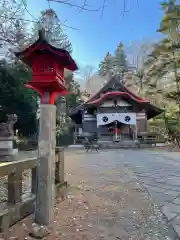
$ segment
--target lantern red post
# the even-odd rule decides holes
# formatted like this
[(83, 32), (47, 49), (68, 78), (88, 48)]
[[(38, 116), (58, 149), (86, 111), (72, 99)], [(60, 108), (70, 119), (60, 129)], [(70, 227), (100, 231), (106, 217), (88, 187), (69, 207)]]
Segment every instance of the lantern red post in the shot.
[[(49, 44), (45, 38), (44, 29), (39, 32), (39, 37), (37, 41), (23, 51), (14, 54), (32, 69), (32, 78), (25, 86), (32, 89), (38, 93), (41, 97), (40, 114), (39, 129), (38, 152), (38, 167), (36, 197), (35, 222), (41, 225), (51, 225), (54, 220), (55, 189), (55, 163), (56, 133), (56, 106), (54, 105), (54, 101), (57, 94), (62, 95), (66, 95), (68, 93), (64, 79), (64, 70), (65, 68), (72, 71), (77, 70), (77, 65), (66, 50), (56, 48)], [(61, 161), (65, 161), (62, 158)]]
[(55, 47), (48, 43), (45, 37), (44, 29), (39, 31), (39, 39), (23, 51), (15, 53), (16, 57), (20, 59), (32, 69), (32, 78), (24, 87), (30, 88), (37, 92), (40, 95), (42, 104), (54, 104), (55, 99), (56, 95), (65, 95), (70, 93), (67, 90), (66, 85), (64, 79), (64, 70), (65, 68), (69, 70), (74, 71), (78, 69), (78, 68), (75, 62), (72, 58), (68, 51), (61, 49)]

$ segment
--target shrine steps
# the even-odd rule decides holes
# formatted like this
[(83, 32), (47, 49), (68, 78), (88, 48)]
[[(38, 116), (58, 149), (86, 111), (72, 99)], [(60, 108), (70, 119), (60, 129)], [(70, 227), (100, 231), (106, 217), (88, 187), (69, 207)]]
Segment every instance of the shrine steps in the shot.
[(128, 148), (139, 148), (140, 146), (139, 142), (131, 140), (126, 140), (117, 142), (109, 141), (104, 141), (100, 140), (99, 143), (99, 148), (102, 149), (113, 149)]

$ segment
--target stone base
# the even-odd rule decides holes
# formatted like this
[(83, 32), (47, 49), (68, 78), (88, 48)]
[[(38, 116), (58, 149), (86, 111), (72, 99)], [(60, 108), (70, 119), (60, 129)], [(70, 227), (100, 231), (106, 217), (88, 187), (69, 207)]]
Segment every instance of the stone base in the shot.
[(0, 156), (0, 163), (5, 162), (10, 162), (18, 160), (17, 159), (16, 155), (11, 155), (13, 156)]
[(13, 138), (11, 137), (7, 138), (9, 137), (0, 137), (0, 162), (13, 161), (17, 160), (16, 159), (17, 153), (18, 153), (18, 149), (13, 149)]
[(69, 184), (65, 181), (57, 184), (56, 185), (56, 199), (60, 200), (58, 199), (64, 199), (65, 198), (67, 191), (68, 185)]
[(27, 216), (34, 212), (35, 208), (35, 202), (36, 196), (32, 194), (23, 194), (22, 197), (21, 202), (20, 202), (16, 204), (1, 203), (0, 206), (0, 213), (1, 211), (0, 218), (0, 232), (2, 232), (4, 231), (22, 219)]
[(19, 149), (0, 149), (0, 162), (13, 161), (17, 160), (18, 150)]

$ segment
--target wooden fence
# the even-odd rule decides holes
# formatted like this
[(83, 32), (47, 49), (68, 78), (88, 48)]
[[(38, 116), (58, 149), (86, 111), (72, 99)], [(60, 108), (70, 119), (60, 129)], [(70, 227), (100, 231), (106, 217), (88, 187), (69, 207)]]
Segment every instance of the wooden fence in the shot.
[[(11, 162), (0, 163), (0, 177), (2, 178), (8, 175), (7, 184), (7, 188), (8, 192), (7, 201), (0, 204), (0, 232), (1, 232), (8, 228), (17, 222), (35, 211), (36, 198), (37, 186), (37, 172), (38, 158), (34, 157), (36, 158), (31, 158), (23, 160)], [(62, 194), (63, 194), (63, 187), (67, 188), (67, 184), (64, 180), (64, 152), (63, 148), (56, 148), (55, 184), (56, 188), (56, 196)], [(30, 169), (31, 173), (31, 188), (29, 193), (24, 193), (23, 195), (22, 188), (22, 176), (24, 171)]]

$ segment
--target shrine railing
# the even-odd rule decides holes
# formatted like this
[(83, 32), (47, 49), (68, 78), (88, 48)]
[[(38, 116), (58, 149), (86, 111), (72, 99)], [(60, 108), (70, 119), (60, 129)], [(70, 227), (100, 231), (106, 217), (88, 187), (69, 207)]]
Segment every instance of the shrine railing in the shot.
[[(156, 132), (142, 132), (137, 134), (137, 138), (140, 142), (141, 143), (149, 144), (164, 143), (166, 141), (164, 135)], [(113, 133), (100, 133), (100, 134), (97, 138), (102, 141), (106, 141), (121, 140), (119, 141), (133, 140), (134, 137), (132, 133), (131, 135), (128, 133), (117, 133), (117, 135), (116, 135)], [(84, 135), (81, 140), (83, 141), (84, 137)]]
[(140, 142), (140, 143), (151, 144), (161, 143), (165, 143), (166, 140), (165, 139), (163, 135), (155, 132), (154, 133), (152, 132), (141, 132), (143, 133), (138, 133), (138, 136), (137, 137)]
[[(17, 161), (0, 163), (0, 186), (1, 190), (0, 195), (0, 233), (17, 222), (35, 211), (35, 207), (37, 192), (37, 170), (38, 160), (36, 156), (35, 158), (31, 158)], [(67, 184), (64, 180), (64, 152), (63, 148), (57, 148), (56, 151), (55, 176), (55, 180), (56, 194), (59, 197), (63, 196), (64, 190), (67, 186)]]
[[(142, 132), (137, 134), (137, 138), (140, 142), (141, 143), (151, 144), (160, 143), (164, 143), (165, 141), (165, 139), (163, 135), (155, 132)], [(122, 134), (117, 134), (116, 138), (122, 141), (129, 140), (133, 140), (133, 136), (131, 136), (127, 133), (120, 133)], [(102, 139), (110, 140), (114, 140), (115, 136), (114, 134), (110, 133), (103, 133), (105, 134), (101, 134), (100, 137)]]

